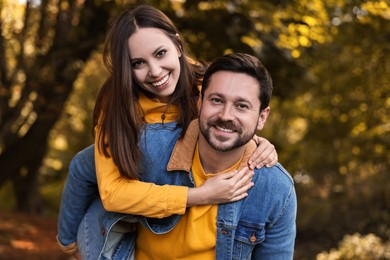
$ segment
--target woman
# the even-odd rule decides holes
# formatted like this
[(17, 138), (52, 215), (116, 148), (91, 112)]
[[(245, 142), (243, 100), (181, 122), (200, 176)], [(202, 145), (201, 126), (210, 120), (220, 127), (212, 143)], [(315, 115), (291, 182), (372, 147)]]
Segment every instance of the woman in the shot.
[[(157, 125), (159, 130), (177, 131), (177, 138), (183, 135), (189, 124), (197, 115), (197, 101), (201, 79), (206, 68), (205, 63), (192, 61), (186, 52), (178, 32), (168, 17), (154, 7), (140, 6), (134, 9), (123, 12), (115, 21), (108, 33), (104, 51), (104, 59), (111, 76), (99, 93), (94, 112), (94, 123), (96, 134), (94, 148), (90, 147), (80, 153), (73, 159), (63, 195), (59, 219), (59, 234), (58, 239), (63, 249), (69, 253), (73, 253), (77, 250), (75, 241), (78, 226), (88, 206), (96, 195), (96, 177), (99, 189), (100, 197), (106, 210), (130, 214), (161, 218), (176, 214), (183, 214), (187, 206), (207, 204), (215, 204), (239, 200), (246, 196), (246, 192), (252, 185), (250, 180), (253, 173), (242, 170), (238, 174), (234, 172), (214, 177), (198, 188), (189, 188), (185, 186), (175, 186), (141, 182), (145, 166), (138, 163), (147, 159), (152, 149), (139, 148), (140, 142), (148, 143), (148, 125)], [(252, 168), (264, 159), (261, 155), (267, 155), (267, 163), (274, 164), (278, 160), (273, 146), (266, 141), (257, 138), (259, 145), (250, 164)], [(167, 145), (166, 156), (171, 154), (173, 146), (164, 142), (158, 145)], [(96, 175), (93, 158), (93, 148), (95, 153)]]

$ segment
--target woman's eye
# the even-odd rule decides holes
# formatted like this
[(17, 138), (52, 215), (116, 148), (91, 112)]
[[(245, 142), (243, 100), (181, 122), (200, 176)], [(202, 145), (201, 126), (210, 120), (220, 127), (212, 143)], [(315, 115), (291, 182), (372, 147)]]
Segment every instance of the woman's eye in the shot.
[(139, 61), (135, 61), (131, 63), (131, 64), (133, 68), (137, 68), (141, 67), (144, 63), (145, 62)]
[(165, 55), (167, 51), (165, 50), (159, 50), (161, 51), (157, 52), (156, 56), (159, 57), (161, 57)]

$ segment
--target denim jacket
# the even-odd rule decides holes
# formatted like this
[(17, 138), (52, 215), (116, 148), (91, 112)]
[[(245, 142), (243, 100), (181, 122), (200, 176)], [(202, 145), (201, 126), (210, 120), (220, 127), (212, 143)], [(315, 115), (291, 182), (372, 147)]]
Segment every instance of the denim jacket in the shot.
[[(249, 190), (248, 197), (238, 202), (222, 204), (218, 207), (217, 226), (216, 259), (292, 259), (295, 237), (296, 197), (292, 179), (279, 163), (273, 167), (269, 168), (264, 167), (256, 171), (254, 178), (255, 186)], [(197, 120), (191, 124), (187, 131), (185, 137), (179, 140), (175, 146), (181, 131), (175, 123), (146, 125), (141, 140), (140, 146), (143, 154), (141, 174), (142, 180), (161, 184), (184, 185), (192, 187), (193, 183), (191, 171), (192, 159), (198, 135), (198, 129)], [(131, 259), (134, 247), (135, 235), (130, 224), (138, 219), (132, 216), (104, 211), (99, 199), (96, 199), (86, 213), (78, 231), (78, 244), (81, 254), (88, 259), (95, 259), (99, 257), (103, 259)], [(158, 219), (138, 217), (139, 221), (153, 232), (160, 234), (168, 232), (174, 227), (181, 218), (177, 214), (168, 218)], [(75, 222), (65, 224), (75, 227)], [(59, 235), (61, 241), (61, 231)]]

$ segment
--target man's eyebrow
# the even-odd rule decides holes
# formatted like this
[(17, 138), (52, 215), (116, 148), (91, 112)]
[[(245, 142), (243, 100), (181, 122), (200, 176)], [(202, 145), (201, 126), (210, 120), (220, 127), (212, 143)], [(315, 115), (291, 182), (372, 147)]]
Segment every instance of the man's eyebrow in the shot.
[[(207, 96), (212, 98), (214, 96), (222, 98), (224, 98), (227, 96), (222, 92), (213, 92), (211, 93)], [(238, 97), (234, 99), (234, 102), (244, 102), (250, 104), (252, 107), (252, 105), (251, 101), (245, 98), (241, 97)]]
[(210, 92), (208, 96), (216, 95), (219, 96), (224, 96), (223, 93), (219, 92), (211, 92), (211, 94)]
[(245, 98), (241, 97), (238, 98), (234, 100), (237, 102), (242, 102), (251, 103), (251, 101)]

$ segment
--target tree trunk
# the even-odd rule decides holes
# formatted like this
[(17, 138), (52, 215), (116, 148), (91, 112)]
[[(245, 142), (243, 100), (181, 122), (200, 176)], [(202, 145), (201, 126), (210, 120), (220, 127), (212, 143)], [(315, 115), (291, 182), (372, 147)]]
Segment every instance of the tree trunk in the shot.
[[(22, 95), (17, 106), (12, 107), (1, 103), (0, 120), (0, 187), (6, 182), (11, 181), (14, 187), (18, 210), (34, 213), (40, 213), (43, 209), (42, 199), (39, 190), (39, 169), (47, 149), (47, 139), (52, 128), (60, 116), (66, 101), (73, 88), (73, 84), (83, 67), (84, 62), (89, 58), (91, 54), (102, 41), (106, 28), (109, 10), (108, 3), (98, 3), (101, 1), (85, 1), (84, 6), (78, 6), (73, 1), (70, 9), (60, 9), (55, 25), (52, 21), (41, 21), (40, 25), (55, 27), (56, 36), (52, 39), (52, 44), (46, 53), (27, 60), (23, 54), (19, 57), (19, 69), (24, 72), (26, 78)], [(11, 90), (14, 78), (10, 77), (0, 81), (0, 91), (2, 83), (5, 90)], [(26, 107), (32, 107), (28, 115), (20, 125), (19, 121)], [(7, 66), (2, 66), (1, 76), (12, 75), (12, 73), (7, 73)], [(39, 49), (43, 40), (39, 39), (36, 48)], [(78, 14), (78, 24), (75, 24), (74, 15)], [(44, 8), (47, 1), (43, 1), (40, 8)], [(44, 19), (49, 19), (49, 16), (43, 16)], [(28, 124), (31, 117), (32, 123)], [(5, 85), (8, 81), (9, 85)]]

